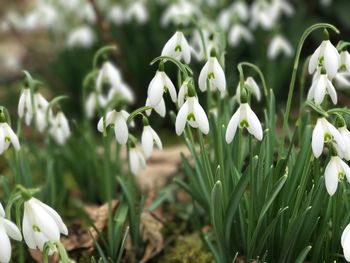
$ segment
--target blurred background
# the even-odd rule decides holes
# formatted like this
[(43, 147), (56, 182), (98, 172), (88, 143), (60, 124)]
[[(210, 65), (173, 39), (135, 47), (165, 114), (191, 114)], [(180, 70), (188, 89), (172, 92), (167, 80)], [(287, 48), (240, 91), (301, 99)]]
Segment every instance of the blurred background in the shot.
[[(121, 72), (124, 80), (133, 90), (136, 98), (133, 107), (144, 105), (149, 82), (153, 77), (157, 66), (148, 65), (152, 59), (160, 55), (163, 47), (166, 42), (180, 26), (193, 49), (191, 65), (198, 74), (205, 61), (197, 30), (192, 29), (200, 27), (207, 41), (210, 42), (213, 34), (220, 34), (227, 44), (225, 61), (229, 95), (233, 95), (237, 86), (236, 64), (241, 61), (253, 62), (260, 66), (267, 79), (268, 86), (274, 90), (279, 102), (283, 102), (286, 96), (291, 73), (294, 53), (298, 40), (305, 29), (312, 24), (318, 22), (327, 22), (336, 25), (341, 31), (342, 38), (346, 41), (350, 31), (350, 21), (349, 16), (350, 0), (321, 0), (297, 1), (279, 0), (237, 1), (215, 0), (141, 0), (135, 1), (107, 0), (0, 0), (0, 99), (2, 104), (15, 112), (20, 90), (21, 70), (27, 70), (45, 83), (47, 97), (51, 98), (61, 94), (69, 95), (71, 99), (65, 103), (65, 110), (70, 117), (78, 118), (82, 117), (81, 95), (83, 78), (91, 68), (94, 53), (102, 46), (109, 44), (116, 44), (119, 50), (110, 58)], [(318, 45), (322, 37), (321, 32), (310, 37), (303, 51), (304, 56), (311, 54)], [(283, 46), (281, 50), (273, 51), (273, 41)], [(331, 40), (335, 43), (340, 39), (331, 34)], [(173, 68), (168, 68), (169, 75), (174, 76)], [(161, 124), (167, 126), (167, 120)]]

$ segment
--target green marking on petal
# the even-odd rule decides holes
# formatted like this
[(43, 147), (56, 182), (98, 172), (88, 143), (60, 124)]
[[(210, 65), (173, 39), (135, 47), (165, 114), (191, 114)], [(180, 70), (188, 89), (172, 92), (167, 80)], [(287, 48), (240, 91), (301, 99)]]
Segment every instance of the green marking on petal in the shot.
[(215, 77), (214, 72), (210, 72), (209, 74), (208, 72), (208, 79), (214, 79)]
[(165, 94), (166, 92), (167, 94), (168, 89), (169, 88), (165, 85), (163, 88)]
[(341, 171), (338, 173), (338, 177), (339, 181), (342, 181), (344, 178), (345, 174)]
[(35, 225), (32, 225), (32, 230), (35, 232), (41, 232), (41, 228), (40, 230), (39, 226)]
[(188, 117), (187, 115), (187, 120), (190, 121), (192, 120), (195, 121), (195, 117), (193, 113), (189, 113)]
[(243, 119), (242, 121), (241, 119), (240, 126), (242, 128), (247, 127), (245, 128), (249, 127), (249, 124), (247, 120), (245, 119)]
[(11, 140), (9, 136), (5, 136), (5, 142), (9, 142), (7, 143), (11, 142)]
[(324, 61), (324, 56), (323, 56), (319, 58), (318, 65), (320, 67), (323, 65)]
[(331, 134), (327, 133), (325, 133), (324, 136), (324, 141), (327, 142), (331, 141), (332, 137)]
[(177, 52), (181, 52), (182, 50), (182, 49), (181, 45), (176, 45), (175, 50)]

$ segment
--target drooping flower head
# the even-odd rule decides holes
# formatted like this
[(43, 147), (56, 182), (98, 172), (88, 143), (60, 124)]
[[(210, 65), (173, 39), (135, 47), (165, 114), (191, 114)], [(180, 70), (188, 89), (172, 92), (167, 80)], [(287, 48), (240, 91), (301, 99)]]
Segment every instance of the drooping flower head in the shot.
[(7, 122), (7, 118), (5, 114), (5, 109), (2, 107), (0, 107), (0, 154), (1, 154), (6, 150), (9, 148), (10, 144), (12, 144), (16, 151), (20, 150), (20, 146), (19, 141), (17, 136)]
[(23, 223), (22, 224), (24, 240), (30, 249), (38, 249), (42, 251), (46, 242), (51, 241), (60, 241), (60, 234), (68, 235), (68, 230), (66, 226), (62, 220), (59, 214), (53, 209), (47, 205), (37, 199), (33, 197), (24, 203)]
[(208, 81), (210, 86), (210, 87), (212, 91), (218, 90), (222, 94), (226, 93), (225, 92), (226, 86), (226, 80), (225, 75), (223, 69), (220, 64), (215, 55), (215, 51), (214, 51), (202, 69), (200, 73), (198, 82), (199, 88), (202, 91), (206, 91), (208, 87), (207, 86)]
[(143, 120), (144, 128), (142, 134), (141, 140), (143, 151), (146, 157), (146, 158), (150, 158), (153, 151), (154, 145), (155, 145), (160, 149), (162, 149), (163, 148), (161, 140), (157, 133), (154, 130), (149, 124), (148, 119), (144, 117)]
[(65, 143), (69, 137), (70, 137), (71, 133), (68, 121), (66, 117), (62, 111), (59, 111), (56, 115), (51, 118), (49, 132), (57, 144), (61, 145), (65, 144)]
[(135, 143), (133, 142), (130, 143), (129, 155), (129, 159), (130, 169), (133, 175), (138, 175), (139, 172), (146, 167), (146, 161), (144, 156), (140, 150), (136, 148)]
[(199, 128), (203, 134), (209, 134), (209, 122), (206, 114), (202, 107), (199, 103), (194, 90), (194, 86), (190, 85), (188, 91), (188, 96), (186, 101), (181, 107), (177, 115), (175, 123), (176, 131), (177, 135), (181, 135), (187, 123), (194, 128)]
[[(244, 88), (251, 94), (255, 96), (258, 101), (262, 100), (261, 99), (261, 92), (259, 87), (253, 77), (247, 77), (247, 78), (244, 83)], [(240, 83), (238, 83), (236, 91), (236, 97), (240, 103), (241, 97), (241, 90)]]
[(161, 55), (164, 56), (168, 56), (173, 57), (179, 60), (183, 60), (186, 64), (189, 64), (191, 59), (191, 48), (186, 39), (184, 35), (181, 31), (177, 31), (166, 43), (162, 51)]
[(289, 42), (284, 36), (280, 35), (275, 35), (272, 39), (269, 45), (267, 54), (268, 58), (273, 60), (273, 59), (277, 58), (279, 54), (283, 54), (287, 57), (291, 57), (293, 53), (293, 49), (290, 43)]
[(312, 74), (319, 68), (324, 68), (330, 79), (331, 79), (336, 75), (338, 70), (340, 66), (340, 58), (339, 54), (337, 50), (330, 41), (329, 38), (328, 33), (325, 29), (325, 40), (323, 40), (321, 44), (314, 52), (311, 57), (309, 62), (308, 69), (309, 73)]
[(328, 94), (332, 100), (333, 104), (337, 104), (337, 94), (335, 89), (332, 83), (329, 79), (327, 74), (323, 72), (319, 73), (320, 72), (316, 72), (310, 89), (308, 93), (307, 99), (310, 100), (314, 100), (316, 104), (321, 104), (323, 101), (326, 94)]
[(177, 95), (176, 90), (174, 85), (170, 79), (166, 74), (164, 71), (164, 65), (162, 62), (159, 64), (159, 68), (156, 73), (154, 77), (151, 81), (148, 87), (148, 97), (149, 105), (154, 107), (158, 105), (161, 101), (164, 93), (169, 91), (169, 93), (173, 102), (176, 103), (177, 97)]
[(338, 185), (339, 180), (342, 180), (345, 175), (349, 183), (350, 181), (350, 169), (348, 165), (338, 156), (332, 156), (329, 162), (326, 167), (325, 172), (325, 181), (327, 192), (332, 196), (336, 192)]
[(343, 253), (345, 258), (347, 262), (350, 262), (350, 224), (348, 224), (344, 230), (341, 237), (341, 244), (343, 249)]
[(32, 104), (32, 97), (30, 88), (24, 88), (20, 96), (18, 106), (18, 114), (20, 118), (23, 118), (23, 116), (25, 120), (25, 124), (28, 126), (33, 118), (34, 112)]
[(113, 110), (107, 113), (105, 119), (103, 116), (99, 121), (97, 127), (98, 131), (103, 132), (104, 132), (104, 127), (107, 127), (111, 125), (113, 126), (116, 138), (119, 144), (124, 145), (127, 143), (129, 134), (127, 122), (128, 116), (129, 118), (129, 113), (124, 110), (116, 111), (118, 110)]

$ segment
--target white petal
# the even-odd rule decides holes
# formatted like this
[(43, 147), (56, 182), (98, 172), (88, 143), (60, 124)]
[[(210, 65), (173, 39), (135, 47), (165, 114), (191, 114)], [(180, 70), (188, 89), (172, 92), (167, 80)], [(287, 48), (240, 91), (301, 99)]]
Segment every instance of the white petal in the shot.
[(129, 134), (127, 125), (125, 119), (121, 116), (123, 115), (119, 115), (116, 119), (115, 121), (115, 125), (114, 129), (115, 131), (115, 135), (117, 140), (121, 145), (125, 145), (127, 142)]
[(318, 119), (315, 127), (312, 134), (312, 148), (314, 156), (317, 158), (322, 154), (324, 143), (324, 132), (320, 119)]
[(164, 118), (166, 114), (166, 107), (163, 97), (160, 102), (154, 107), (154, 109), (160, 116)]
[(181, 135), (185, 127), (187, 121), (188, 111), (188, 101), (186, 101), (182, 106), (179, 111), (176, 118), (175, 125), (177, 135)]
[(346, 244), (346, 242), (350, 243), (349, 235), (350, 231), (350, 224), (348, 224), (344, 230), (341, 237), (341, 244), (344, 248)]
[(320, 45), (314, 52), (311, 57), (309, 63), (308, 68), (309, 74), (315, 73), (314, 72), (316, 69), (318, 65), (319, 58), (321, 47)]
[(326, 93), (327, 77), (326, 75), (322, 75), (318, 78), (314, 93), (314, 97), (315, 103), (320, 104), (321, 104), (323, 100)]
[(15, 149), (16, 151), (20, 150), (20, 146), (19, 141), (17, 136), (13, 131), (11, 127), (6, 123), (4, 123), (4, 126), (6, 130), (5, 132), (6, 136), (9, 136), (11, 142)]
[(25, 92), (23, 91), (20, 97), (18, 105), (18, 114), (20, 118), (23, 118), (25, 111)]
[(337, 129), (331, 124), (327, 121), (327, 127), (329, 130), (334, 139), (337, 144), (339, 148), (342, 152), (345, 152), (345, 146), (346, 146), (341, 135)]
[(335, 89), (331, 81), (329, 80), (327, 80), (327, 89), (328, 93), (330, 96), (333, 103), (333, 104), (337, 104), (337, 94)]
[[(168, 90), (170, 95), (173, 102), (176, 103), (177, 99), (177, 95), (176, 90), (174, 85), (168, 76), (163, 72), (163, 77), (165, 81), (165, 84)], [(154, 105), (157, 105), (160, 101), (156, 104)]]
[(203, 93), (207, 88), (207, 82), (209, 67), (209, 62), (208, 60), (202, 69), (199, 76), (198, 83), (199, 88)]
[(339, 68), (340, 58), (339, 59), (339, 54), (336, 48), (332, 45), (330, 41), (328, 39), (324, 52), (324, 65), (329, 76), (332, 78), (336, 75)]
[(67, 227), (64, 223), (62, 219), (58, 213), (52, 208), (44, 203), (38, 200), (37, 200), (40, 204), (45, 210), (52, 218), (56, 223), (59, 228), (61, 234), (68, 235), (68, 231)]
[(158, 104), (163, 96), (164, 91), (164, 87), (165, 83), (164, 84), (162, 76), (158, 70), (155, 76), (151, 81), (148, 87), (148, 97), (150, 106), (154, 106)]
[(22, 236), (17, 226), (18, 225), (16, 225), (10, 221), (6, 219), (0, 219), (0, 223), (2, 223), (7, 234), (9, 236), (13, 239), (19, 241), (23, 240), (22, 239)]
[(231, 118), (227, 126), (227, 128), (225, 138), (227, 143), (231, 143), (234, 137), (239, 123), (240, 115), (240, 107), (234, 114)]
[(152, 133), (153, 139), (157, 147), (161, 150), (163, 149), (162, 143), (160, 138), (158, 134), (152, 129), (151, 131)]
[(4, 219), (5, 215), (5, 211), (1, 203), (0, 204), (0, 217), (3, 217)]
[(249, 77), (248, 77), (245, 82), (251, 89), (251, 91), (256, 97), (259, 102), (261, 99), (261, 94), (260, 89), (258, 85), (254, 79), (255, 78)]
[(263, 137), (263, 133), (261, 124), (258, 118), (254, 112), (253, 112), (248, 104), (245, 105), (247, 105), (246, 109), (248, 122), (249, 126), (247, 127), (248, 131), (257, 139), (261, 141)]
[(1, 225), (0, 228), (0, 262), (3, 263), (7, 263), (10, 261), (11, 257), (11, 244), (9, 238), (5, 232), (4, 228)]
[(207, 134), (209, 133), (209, 122), (207, 116), (205, 112), (199, 103), (196, 97), (194, 100), (193, 107), (195, 119), (198, 126), (202, 133)]
[(130, 149), (129, 154), (129, 159), (131, 172), (135, 175), (137, 175), (138, 172), (140, 167), (139, 164), (139, 158), (137, 153), (135, 149)]
[(141, 141), (144, 153), (145, 153), (146, 158), (150, 158), (153, 151), (153, 138), (150, 128), (151, 130), (150, 126), (145, 126), (142, 134)]
[(327, 191), (331, 196), (336, 192), (338, 184), (338, 172), (337, 165), (334, 159), (334, 157), (332, 157), (327, 166), (325, 170), (325, 182)]
[(25, 206), (24, 210), (22, 226), (23, 234), (24, 239), (27, 245), (30, 249), (36, 249), (36, 243), (34, 238), (33, 231), (31, 225), (30, 221), (29, 223), (28, 212), (28, 208), (27, 210)]
[(175, 57), (174, 55), (176, 46), (177, 44), (177, 31), (166, 43), (164, 46), (162, 51), (161, 56), (168, 56)]
[(217, 89), (221, 92), (225, 92), (226, 86), (226, 80), (224, 72), (221, 66), (216, 58), (214, 60), (213, 70), (214, 74), (214, 82)]
[(342, 160), (339, 157), (339, 162), (341, 166), (341, 167), (343, 170), (348, 181), (349, 183), (350, 181), (350, 169), (348, 165)]
[(183, 58), (185, 63), (188, 64), (190, 63), (191, 57), (191, 48), (188, 43), (184, 35), (182, 38), (182, 39), (181, 43), (182, 47)]

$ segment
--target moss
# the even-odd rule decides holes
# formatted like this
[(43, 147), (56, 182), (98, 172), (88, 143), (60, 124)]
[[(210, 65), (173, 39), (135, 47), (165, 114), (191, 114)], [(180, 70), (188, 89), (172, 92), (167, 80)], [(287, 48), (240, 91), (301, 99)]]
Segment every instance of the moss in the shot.
[(167, 263), (213, 263), (214, 259), (210, 252), (204, 247), (201, 239), (198, 234), (190, 234), (192, 235), (183, 236), (179, 237), (175, 242), (175, 244), (168, 249), (166, 249), (164, 256), (158, 262)]

